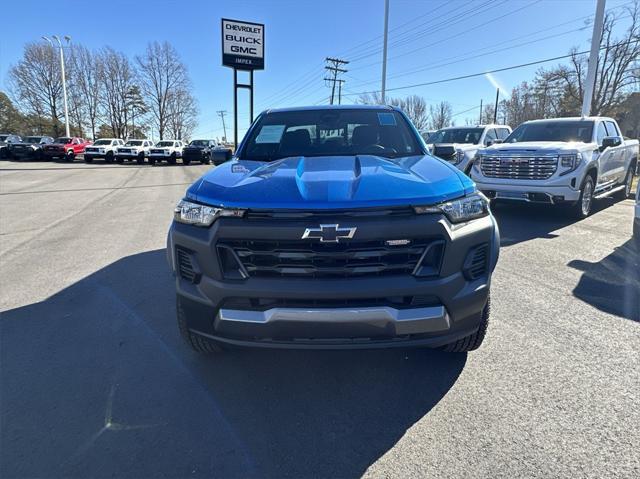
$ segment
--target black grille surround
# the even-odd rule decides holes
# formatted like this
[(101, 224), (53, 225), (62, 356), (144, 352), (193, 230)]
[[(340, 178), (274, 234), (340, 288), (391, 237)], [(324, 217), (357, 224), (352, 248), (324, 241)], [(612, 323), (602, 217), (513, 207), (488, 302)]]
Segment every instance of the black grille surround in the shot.
[[(438, 238), (409, 240), (408, 244), (392, 245), (387, 244), (387, 240), (375, 240), (371, 241), (351, 240), (340, 243), (322, 243), (314, 241), (293, 240), (283, 241), (255, 240), (225, 240), (217, 245), (221, 248), (232, 248), (244, 267), (250, 277), (328, 278), (409, 275), (414, 273), (427, 247), (434, 242), (443, 242)], [(429, 259), (433, 266), (430, 270), (432, 275), (437, 275), (439, 271), (442, 249), (438, 257)]]

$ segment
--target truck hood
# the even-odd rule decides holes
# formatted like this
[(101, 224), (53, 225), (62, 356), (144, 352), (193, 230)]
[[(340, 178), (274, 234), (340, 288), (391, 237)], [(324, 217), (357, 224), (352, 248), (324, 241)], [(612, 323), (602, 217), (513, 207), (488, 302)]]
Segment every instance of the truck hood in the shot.
[(186, 197), (209, 205), (245, 208), (268, 209), (335, 209), (426, 204), (433, 204), (460, 197), (475, 190), (475, 185), (468, 177), (454, 167), (443, 161), (430, 156), (415, 156), (391, 159), (367, 155), (352, 156), (300, 157), (289, 157), (270, 162), (235, 160), (222, 164), (206, 174), (189, 188)]
[(576, 142), (561, 142), (528, 142), (506, 143), (497, 144), (493, 146), (483, 149), (483, 152), (487, 154), (505, 152), (528, 152), (553, 153), (561, 151), (575, 151), (590, 150), (594, 148), (594, 144), (590, 143)]

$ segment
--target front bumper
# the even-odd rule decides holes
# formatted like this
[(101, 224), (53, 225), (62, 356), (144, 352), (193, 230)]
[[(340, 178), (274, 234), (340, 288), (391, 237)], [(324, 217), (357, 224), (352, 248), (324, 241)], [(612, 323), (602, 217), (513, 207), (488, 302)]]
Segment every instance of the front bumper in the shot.
[(63, 149), (57, 150), (49, 150), (45, 149), (43, 152), (43, 156), (47, 158), (59, 158), (63, 157), (67, 154), (66, 153)]
[(568, 203), (576, 203), (579, 199), (583, 173), (576, 171), (564, 176), (555, 175), (547, 180), (514, 180), (490, 178), (481, 174), (475, 165), (471, 170), (471, 176), (479, 190), (491, 199), (557, 204)]
[[(176, 246), (190, 251), (200, 279), (195, 283), (176, 274), (177, 302), (191, 332), (223, 342), (248, 346), (302, 348), (368, 348), (418, 345), (438, 347), (475, 332), (480, 324), (489, 293), (490, 277), (498, 258), (499, 232), (492, 216), (453, 228), (441, 215), (417, 215), (409, 218), (359, 219), (355, 220), (361, 240), (398, 238), (398, 231), (415, 238), (435, 235), (444, 238), (445, 244), (440, 274), (434, 277), (424, 278), (409, 275), (321, 278), (257, 277), (251, 276), (243, 280), (228, 280), (223, 278), (216, 246), (221, 240), (279, 238), (283, 241), (300, 238), (300, 232), (310, 225), (308, 221), (293, 221), (255, 220), (222, 218), (208, 230), (173, 222), (168, 235), (168, 258), (173, 271), (177, 271)], [(487, 272), (471, 281), (461, 272), (469, 251), (480, 244), (489, 244)], [(399, 306), (384, 304), (382, 298), (419, 298), (424, 303)], [(249, 306), (251, 302), (266, 299), (276, 305), (271, 307)]]

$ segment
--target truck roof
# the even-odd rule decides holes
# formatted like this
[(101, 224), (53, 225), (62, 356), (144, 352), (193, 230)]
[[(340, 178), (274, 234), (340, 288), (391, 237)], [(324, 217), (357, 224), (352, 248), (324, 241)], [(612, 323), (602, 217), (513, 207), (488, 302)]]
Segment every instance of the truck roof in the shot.
[(543, 122), (554, 121), (554, 122), (575, 121), (593, 121), (602, 120), (615, 121), (612, 117), (597, 116), (590, 116), (586, 117), (571, 117), (553, 118), (530, 120), (525, 123)]
[(320, 110), (351, 110), (355, 109), (368, 110), (384, 110), (382, 111), (397, 110), (393, 107), (388, 105), (376, 105), (356, 104), (351, 105), (324, 105), (306, 106), (282, 108), (270, 109), (264, 111), (264, 113), (281, 112), (293, 112), (297, 111)]
[(444, 127), (439, 130), (443, 130), (454, 129), (469, 128), (487, 128), (506, 127), (510, 128), (509, 125), (501, 124), (479, 124), (477, 125), (464, 125), (454, 126)]

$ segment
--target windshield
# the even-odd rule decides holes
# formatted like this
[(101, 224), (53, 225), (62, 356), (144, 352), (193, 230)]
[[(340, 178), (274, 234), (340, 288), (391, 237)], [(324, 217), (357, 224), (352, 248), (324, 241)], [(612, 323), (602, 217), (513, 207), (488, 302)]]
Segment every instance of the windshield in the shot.
[(546, 121), (542, 122), (525, 123), (519, 126), (505, 139), (505, 143), (528, 142), (554, 141), (567, 142), (580, 142), (589, 143), (592, 141), (593, 121)]
[(459, 143), (478, 144), (483, 132), (483, 128), (450, 128), (446, 129), (443, 129), (436, 132), (431, 135), (428, 140), (429, 143)]
[(130, 140), (125, 143), (125, 146), (141, 146), (142, 144), (142, 140)]
[(111, 144), (112, 140), (106, 139), (100, 139), (102, 140), (98, 140), (93, 144), (94, 146), (109, 145)]
[(25, 143), (39, 143), (42, 139), (42, 137), (27, 137), (23, 139), (24, 144)]
[(8, 137), (8, 135), (0, 135), (0, 142), (4, 142)]
[(72, 138), (66, 137), (58, 137), (55, 142), (58, 143), (63, 144), (67, 144), (71, 142), (72, 140)]
[(387, 157), (398, 157), (422, 154), (416, 138), (405, 119), (398, 112), (387, 110), (362, 109), (344, 110), (330, 110), (323, 109), (267, 113), (261, 117), (244, 144), (241, 154), (242, 159), (261, 161), (268, 161), (286, 157), (299, 156), (312, 157), (316, 156), (375, 155)]
[(190, 146), (208, 146), (210, 140), (194, 140), (189, 143)]
[(171, 147), (173, 146), (173, 142), (171, 141), (161, 141), (156, 144), (157, 147)]

